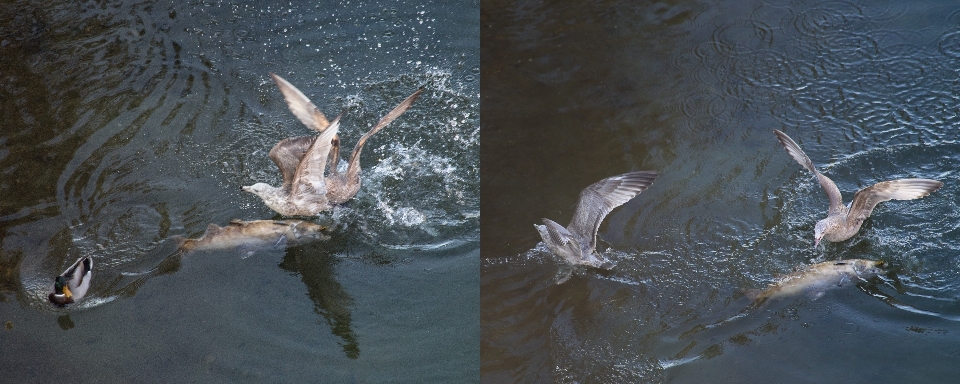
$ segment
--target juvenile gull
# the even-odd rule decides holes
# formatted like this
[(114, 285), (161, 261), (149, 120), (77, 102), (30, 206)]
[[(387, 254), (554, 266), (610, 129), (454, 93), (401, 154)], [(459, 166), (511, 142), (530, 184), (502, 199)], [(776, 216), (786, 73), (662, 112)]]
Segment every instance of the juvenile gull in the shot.
[(837, 242), (847, 240), (857, 233), (865, 219), (869, 217), (877, 204), (891, 200), (909, 200), (921, 198), (928, 195), (942, 187), (943, 183), (936, 180), (917, 178), (883, 181), (857, 191), (851, 203), (847, 206), (843, 205), (840, 191), (834, 182), (816, 170), (811, 160), (790, 137), (778, 130), (773, 130), (780, 142), (791, 156), (806, 169), (814, 173), (829, 199), (830, 205), (827, 217), (819, 221), (815, 227), (815, 246), (819, 245), (822, 238), (832, 242)]
[[(331, 124), (322, 112), (301, 92), (291, 84), (275, 74), (270, 73), (284, 96), (290, 110), (302, 123), (312, 130), (320, 132), (320, 135), (289, 138), (282, 140), (271, 149), (269, 156), (279, 169), (283, 177), (283, 185), (278, 189), (260, 182), (244, 189), (261, 197), (267, 205), (282, 215), (296, 215), (311, 216), (345, 202), (355, 196), (361, 186), (359, 157), (364, 143), (374, 134), (388, 125), (407, 110), (423, 91), (417, 91), (402, 102), (385, 116), (369, 131), (359, 139), (349, 160), (346, 172), (342, 174), (337, 171), (340, 141), (336, 133), (339, 117)], [(305, 190), (311, 193), (323, 195), (310, 197), (309, 201), (293, 205), (293, 192), (298, 192), (301, 200), (308, 199), (299, 185), (304, 182), (298, 176), (304, 163), (312, 168), (307, 171), (311, 188)]]
[[(281, 168), (284, 174), (284, 184), (279, 188), (263, 183), (257, 183), (251, 186), (244, 186), (243, 190), (255, 194), (261, 198), (268, 207), (285, 216), (312, 216), (332, 207), (327, 195), (329, 191), (323, 175), (332, 143), (332, 139), (336, 136), (341, 116), (336, 118), (318, 137), (309, 144), (298, 164), (288, 173), (288, 169)], [(282, 140), (278, 145), (284, 144)]]
[(570, 224), (565, 228), (553, 221), (546, 218), (542, 219), (545, 225), (535, 225), (544, 242), (551, 251), (572, 265), (582, 264), (600, 268), (609, 269), (613, 267), (612, 263), (596, 252), (596, 238), (599, 227), (604, 218), (615, 208), (625, 203), (650, 186), (659, 175), (654, 171), (637, 171), (607, 178), (589, 186), (581, 192), (576, 210)]

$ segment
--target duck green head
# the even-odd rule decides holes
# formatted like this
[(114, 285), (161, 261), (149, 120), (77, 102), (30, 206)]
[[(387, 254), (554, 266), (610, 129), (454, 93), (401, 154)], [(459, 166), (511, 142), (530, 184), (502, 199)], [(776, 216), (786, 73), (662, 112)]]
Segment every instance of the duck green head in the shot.
[(62, 306), (73, 302), (73, 297), (72, 293), (67, 285), (66, 279), (62, 276), (58, 276), (55, 280), (54, 287), (54, 292), (50, 294), (48, 298), (50, 302)]
[(55, 294), (67, 296), (65, 297), (69, 298), (73, 296), (66, 284), (66, 279), (62, 276), (57, 276), (54, 286), (55, 290)]

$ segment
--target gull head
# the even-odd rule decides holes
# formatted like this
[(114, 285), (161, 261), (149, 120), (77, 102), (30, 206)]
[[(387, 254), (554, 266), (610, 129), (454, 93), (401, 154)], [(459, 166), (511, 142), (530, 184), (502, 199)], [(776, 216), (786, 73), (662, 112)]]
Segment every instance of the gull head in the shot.
[(824, 236), (827, 230), (828, 226), (828, 219), (823, 219), (818, 222), (815, 226), (815, 247), (817, 247)]
[(243, 186), (242, 188), (244, 191), (252, 193), (258, 196), (263, 197), (270, 194), (275, 188), (265, 183), (257, 183), (251, 186)]

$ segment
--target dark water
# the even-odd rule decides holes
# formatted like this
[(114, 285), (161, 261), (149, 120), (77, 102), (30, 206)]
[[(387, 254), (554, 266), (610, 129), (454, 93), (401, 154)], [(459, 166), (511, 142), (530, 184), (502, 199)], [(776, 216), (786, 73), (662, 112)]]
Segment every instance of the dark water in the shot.
[[(960, 207), (956, 198), (960, 160), (960, 6), (950, 2), (751, 1), (741, 2), (536, 2), (488, 1), (481, 6), (482, 106), (482, 197), (485, 220), (481, 227), (481, 381), (498, 382), (953, 382), (960, 373), (960, 301)], [(564, 223), (570, 219), (580, 189), (611, 175), (650, 168), (663, 174), (649, 189), (608, 216), (600, 231), (600, 248), (618, 265), (613, 271), (577, 270), (569, 281), (555, 285), (559, 262), (546, 251), (533, 227), (543, 216)], [(814, 178), (786, 154), (771, 131), (781, 129), (793, 137), (826, 175), (833, 178), (848, 201), (857, 189), (891, 178), (920, 177), (942, 180), (945, 187), (922, 200), (881, 203), (855, 238), (813, 249), (813, 225), (826, 214), (827, 199)], [(801, 295), (749, 310), (745, 290), (763, 287), (797, 267), (816, 262), (850, 258), (881, 259), (896, 265), (896, 271), (865, 284), (838, 287), (817, 298)]]
[[(22, 1), (0, 5), (0, 298), (0, 355), (4, 381), (162, 381), (455, 382), (478, 380), (479, 158), (479, 3), (383, 2), (170, 2), (166, 1), (50, 2)], [(352, 202), (313, 220), (331, 226), (331, 240), (288, 249), (274, 248), (174, 255), (173, 236), (198, 237), (210, 223), (223, 226), (234, 218), (249, 220), (279, 217), (254, 196), (239, 188), (260, 181), (279, 185), (280, 176), (266, 154), (279, 139), (310, 133), (288, 111), (268, 72), (276, 72), (298, 87), (328, 116), (347, 111), (339, 131), (346, 151), (385, 113), (419, 87), (426, 90), (410, 111), (368, 141), (362, 159), (364, 186)], [(45, 302), (53, 278), (82, 254), (95, 257), (94, 282), (86, 299), (62, 310)]]

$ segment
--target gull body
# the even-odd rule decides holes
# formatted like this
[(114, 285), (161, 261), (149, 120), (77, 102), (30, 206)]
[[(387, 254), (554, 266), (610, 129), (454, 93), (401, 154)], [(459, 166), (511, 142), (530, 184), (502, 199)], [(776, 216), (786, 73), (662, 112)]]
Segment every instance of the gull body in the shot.
[(817, 171), (810, 159), (790, 137), (778, 130), (773, 130), (780, 142), (789, 154), (800, 164), (815, 175), (828, 197), (830, 204), (827, 217), (819, 221), (815, 227), (815, 246), (819, 245), (822, 239), (833, 242), (846, 241), (858, 232), (864, 220), (869, 217), (877, 204), (891, 200), (909, 200), (921, 198), (935, 192), (944, 184), (940, 181), (920, 178), (901, 179), (880, 182), (857, 191), (851, 203), (845, 206), (842, 201), (842, 197), (838, 188), (833, 181)]
[(542, 218), (544, 225), (534, 225), (545, 244), (551, 252), (561, 257), (570, 265), (584, 265), (606, 269), (612, 268), (614, 264), (596, 252), (596, 238), (601, 222), (613, 209), (625, 203), (647, 188), (659, 175), (654, 171), (637, 171), (604, 179), (585, 188), (580, 194), (577, 208), (569, 225), (564, 227), (549, 219)]
[(272, 209), (285, 216), (312, 216), (350, 200), (359, 190), (361, 185), (359, 157), (365, 142), (374, 134), (388, 125), (406, 111), (423, 91), (417, 91), (402, 102), (385, 116), (371, 129), (359, 139), (349, 159), (346, 171), (341, 174), (338, 170), (340, 140), (337, 134), (340, 116), (330, 123), (326, 117), (302, 92), (281, 77), (271, 73), (286, 101), (291, 112), (307, 127), (320, 133), (316, 136), (307, 136), (288, 138), (280, 141), (271, 149), (269, 156), (283, 175), (283, 184), (278, 189), (261, 182), (242, 189), (259, 196)]

